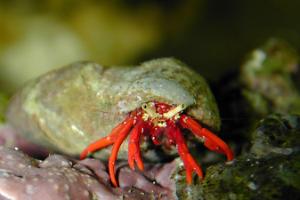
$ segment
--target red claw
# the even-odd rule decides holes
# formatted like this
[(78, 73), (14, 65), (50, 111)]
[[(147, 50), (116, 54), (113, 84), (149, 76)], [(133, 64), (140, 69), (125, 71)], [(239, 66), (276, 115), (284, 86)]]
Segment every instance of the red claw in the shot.
[(128, 122), (132, 121), (132, 119), (130, 116), (125, 119), (125, 120), (112, 130), (110, 134), (107, 136), (98, 140), (95, 142), (91, 144), (83, 150), (80, 156), (80, 159), (82, 159), (86, 158), (89, 154), (106, 147), (113, 144), (121, 131), (122, 131)]
[(129, 133), (130, 130), (133, 125), (134, 119), (134, 117), (130, 116), (129, 115), (123, 122), (113, 129), (111, 133), (107, 136), (91, 144), (81, 153), (80, 158), (80, 159), (84, 159), (88, 154), (110, 145), (113, 144), (112, 153), (109, 159), (109, 170), (110, 178), (114, 186), (118, 185), (116, 180), (115, 175), (114, 169), (115, 163), (120, 146), (126, 137)]
[(134, 169), (134, 162), (136, 162), (138, 167), (141, 171), (145, 168), (144, 167), (141, 157), (140, 148), (139, 146), (140, 142), (140, 137), (142, 133), (143, 126), (143, 122), (141, 121), (139, 121), (136, 126), (135, 126), (131, 132), (130, 139), (129, 138), (128, 162), (131, 169)]
[(132, 116), (128, 122), (129, 123), (124, 124), (123, 128), (120, 132), (113, 145), (111, 156), (109, 158), (109, 174), (112, 182), (114, 186), (118, 187), (117, 181), (115, 175), (115, 163), (119, 149), (121, 145), (126, 138), (129, 133), (130, 130), (133, 124), (133, 122), (134, 120)]
[(198, 137), (202, 138), (204, 141), (204, 145), (209, 149), (226, 155), (228, 161), (233, 160), (233, 153), (227, 144), (222, 140), (210, 131), (208, 129), (204, 128), (197, 122), (190, 117), (186, 116), (187, 115), (182, 114), (180, 118), (180, 122), (181, 126), (188, 129)]

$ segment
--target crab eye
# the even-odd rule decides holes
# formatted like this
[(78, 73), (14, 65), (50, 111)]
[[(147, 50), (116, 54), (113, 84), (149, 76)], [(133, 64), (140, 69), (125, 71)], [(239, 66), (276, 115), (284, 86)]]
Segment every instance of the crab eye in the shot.
[(146, 109), (147, 108), (147, 104), (145, 103), (143, 103), (142, 106), (143, 109)]
[(185, 104), (181, 104), (183, 109), (185, 109), (187, 106)]

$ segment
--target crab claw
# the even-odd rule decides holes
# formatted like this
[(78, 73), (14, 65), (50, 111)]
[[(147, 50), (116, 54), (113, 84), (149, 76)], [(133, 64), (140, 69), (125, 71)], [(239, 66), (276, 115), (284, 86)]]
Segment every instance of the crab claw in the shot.
[(187, 115), (182, 114), (179, 121), (181, 126), (188, 129), (195, 135), (200, 138), (204, 141), (204, 145), (209, 149), (226, 155), (228, 161), (233, 160), (234, 156), (232, 151), (226, 143), (210, 131), (207, 129), (202, 127), (200, 124), (190, 117), (186, 116)]
[(141, 157), (140, 146), (139, 148), (140, 141), (140, 137), (143, 132), (143, 122), (141, 121), (139, 121), (135, 127), (132, 130), (130, 134), (129, 144), (128, 151), (128, 162), (131, 169), (134, 169), (134, 163), (135, 161), (137, 165), (140, 170), (143, 171), (144, 167)]
[(91, 144), (81, 153), (80, 158), (80, 159), (84, 159), (89, 154), (105, 147), (113, 144), (112, 151), (112, 152), (109, 158), (109, 172), (110, 178), (114, 186), (118, 187), (117, 181), (115, 175), (115, 163), (119, 149), (122, 143), (125, 139), (129, 133), (134, 123), (134, 117), (132, 116), (128, 116), (125, 120), (112, 130), (112, 132), (107, 136)]
[(128, 122), (123, 125), (123, 129), (121, 130), (120, 131), (114, 142), (112, 149), (111, 155), (109, 158), (109, 165), (108, 163), (109, 169), (109, 173), (111, 181), (116, 188), (118, 185), (115, 175), (115, 162), (117, 158), (118, 152), (121, 145), (126, 138), (130, 131), (133, 125), (134, 119), (133, 117), (130, 117)]
[(128, 116), (124, 121), (114, 128), (108, 136), (102, 138), (91, 144), (83, 150), (81, 154), (80, 155), (80, 159), (84, 159), (85, 158), (90, 154), (98, 150), (106, 147), (113, 144), (120, 133), (126, 126), (130, 125), (130, 122), (132, 125), (133, 120), (131, 116)]

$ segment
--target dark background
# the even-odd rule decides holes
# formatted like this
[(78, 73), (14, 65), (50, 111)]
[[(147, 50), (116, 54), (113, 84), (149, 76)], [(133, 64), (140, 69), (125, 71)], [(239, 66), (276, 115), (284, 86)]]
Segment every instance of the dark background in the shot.
[(67, 0), (63, 1), (53, 0), (40, 1), (36, 0), (22, 1), (1, 1), (0, 2), (0, 91), (10, 95), (26, 81), (50, 70), (79, 60), (94, 60), (105, 65), (133, 65), (146, 60), (159, 57), (171, 56), (182, 60), (194, 68), (210, 81), (217, 81), (228, 72), (237, 70), (248, 52), (254, 48), (261, 45), (270, 37), (278, 37), (287, 41), (299, 51), (300, 43), (300, 27), (299, 23), (300, 15), (300, 1), (294, 0), (251, 0), (246, 1), (230, 0), (225, 1), (215, 0), (189, 0), (185, 1), (175, 0), (171, 1), (149, 0), (140, 1), (136, 0), (91, 1)]

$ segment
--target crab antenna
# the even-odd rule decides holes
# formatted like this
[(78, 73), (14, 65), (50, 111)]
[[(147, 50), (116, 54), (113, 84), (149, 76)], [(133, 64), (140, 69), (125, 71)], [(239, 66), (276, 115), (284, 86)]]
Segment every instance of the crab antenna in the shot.
[(181, 115), (180, 119), (180, 123), (182, 127), (189, 129), (195, 135), (203, 139), (204, 143), (205, 146), (209, 149), (226, 155), (228, 161), (233, 160), (234, 156), (232, 151), (229, 147), (225, 142), (210, 131), (208, 129), (204, 128), (197, 122), (190, 117), (189, 117), (185, 115)]
[(169, 119), (171, 118), (180, 112), (182, 112), (186, 107), (186, 105), (185, 104), (181, 104), (177, 106), (173, 109), (172, 109), (169, 111), (163, 114), (163, 117)]
[(131, 120), (131, 116), (128, 116), (125, 120), (112, 130), (110, 134), (107, 136), (98, 140), (95, 142), (91, 144), (86, 148), (83, 150), (80, 156), (80, 159), (83, 159), (87, 157), (88, 155), (89, 154), (94, 152), (105, 147), (113, 144), (115, 140), (118, 136), (120, 132), (121, 131), (123, 130), (127, 123)]

